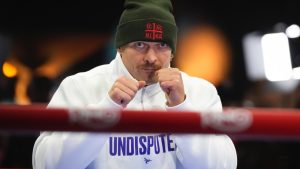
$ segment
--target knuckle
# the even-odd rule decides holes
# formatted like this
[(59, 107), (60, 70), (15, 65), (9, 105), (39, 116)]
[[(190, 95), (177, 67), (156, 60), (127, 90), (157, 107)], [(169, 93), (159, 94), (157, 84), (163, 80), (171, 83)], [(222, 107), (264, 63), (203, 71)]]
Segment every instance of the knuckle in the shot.
[(125, 95), (123, 98), (125, 101), (126, 102), (128, 103), (132, 100), (130, 96), (129, 95)]
[(136, 94), (132, 91), (131, 90), (128, 94), (132, 99), (135, 95)]
[(118, 88), (114, 88), (113, 91), (114, 96), (115, 95), (119, 95), (120, 94), (120, 90)]
[(120, 88), (120, 87), (122, 84), (122, 82), (120, 81), (116, 81), (114, 84), (114, 85), (116, 88)]
[(125, 80), (126, 82), (126, 77), (124, 76), (122, 76), (118, 78), (117, 81), (117, 82), (122, 84), (122, 82), (123, 84)]

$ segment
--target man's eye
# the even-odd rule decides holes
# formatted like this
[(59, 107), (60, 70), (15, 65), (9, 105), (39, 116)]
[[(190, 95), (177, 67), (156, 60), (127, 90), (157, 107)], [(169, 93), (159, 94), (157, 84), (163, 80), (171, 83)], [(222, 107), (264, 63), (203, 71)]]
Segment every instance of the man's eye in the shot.
[(165, 47), (169, 47), (166, 43), (162, 42), (161, 44), (160, 42), (160, 47), (165, 48)]
[(142, 42), (136, 42), (135, 45), (136, 43), (136, 47), (141, 48), (142, 48), (146, 45)]

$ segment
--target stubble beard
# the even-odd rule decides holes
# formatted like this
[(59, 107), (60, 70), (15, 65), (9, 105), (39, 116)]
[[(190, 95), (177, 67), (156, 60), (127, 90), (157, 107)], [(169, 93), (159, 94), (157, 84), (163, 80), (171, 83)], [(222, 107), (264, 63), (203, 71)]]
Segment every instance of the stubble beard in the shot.
[(155, 72), (148, 74), (146, 82), (146, 85), (150, 85), (158, 82), (158, 80)]
[(158, 77), (157, 79), (156, 71), (160, 70), (162, 67), (160, 65), (144, 64), (145, 65), (141, 65), (140, 68), (141, 70), (148, 69), (153, 69), (153, 71), (149, 72), (143, 72), (145, 73), (144, 76), (145, 79), (144, 80), (146, 83), (146, 85), (150, 85), (158, 82)]

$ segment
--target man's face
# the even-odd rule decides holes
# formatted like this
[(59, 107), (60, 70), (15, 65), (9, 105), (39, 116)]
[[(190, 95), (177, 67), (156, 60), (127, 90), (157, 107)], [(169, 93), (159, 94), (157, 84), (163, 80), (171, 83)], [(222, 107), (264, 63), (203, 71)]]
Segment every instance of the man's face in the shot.
[(160, 69), (169, 67), (172, 55), (171, 49), (167, 44), (159, 42), (151, 42), (138, 41), (132, 42), (127, 44), (123, 46), (118, 50), (122, 58), (123, 63), (129, 72), (136, 80), (141, 81), (146, 81), (146, 84), (152, 84), (158, 82), (156, 77), (155, 72)]

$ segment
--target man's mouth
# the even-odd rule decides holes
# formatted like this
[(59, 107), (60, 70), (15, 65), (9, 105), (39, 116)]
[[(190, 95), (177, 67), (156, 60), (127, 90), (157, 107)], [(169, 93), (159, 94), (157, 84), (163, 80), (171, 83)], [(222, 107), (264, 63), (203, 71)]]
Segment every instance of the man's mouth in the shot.
[(160, 69), (152, 67), (143, 67), (142, 70), (146, 72), (153, 73), (151, 72), (155, 72)]
[(145, 70), (154, 71), (158, 70), (155, 68), (142, 68)]
[(155, 73), (157, 69), (155, 69), (151, 68), (153, 69), (145, 68), (143, 69), (142, 70), (146, 73)]
[(157, 67), (151, 66), (152, 67), (148, 67), (144, 66), (146, 67), (142, 67), (142, 70), (147, 71), (156, 71), (160, 69), (157, 65)]

